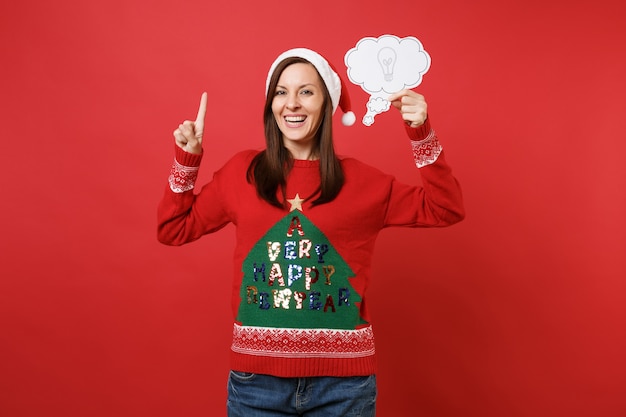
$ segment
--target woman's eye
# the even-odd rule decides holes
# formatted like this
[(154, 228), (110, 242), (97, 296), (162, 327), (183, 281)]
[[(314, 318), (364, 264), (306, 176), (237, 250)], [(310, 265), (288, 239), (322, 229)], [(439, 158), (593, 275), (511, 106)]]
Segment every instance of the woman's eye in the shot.
[(286, 93), (285, 91), (281, 90), (277, 90), (275, 93), (276, 96), (283, 95)]
[(314, 93), (310, 90), (303, 90), (302, 89), (301, 94), (306, 95), (310, 95)]

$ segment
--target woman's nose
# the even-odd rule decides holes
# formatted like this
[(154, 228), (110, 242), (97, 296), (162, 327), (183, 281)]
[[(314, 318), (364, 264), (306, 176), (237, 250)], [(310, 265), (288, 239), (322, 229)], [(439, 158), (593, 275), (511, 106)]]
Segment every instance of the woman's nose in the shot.
[(296, 109), (300, 107), (299, 99), (297, 94), (289, 94), (287, 98), (287, 107), (290, 109)]

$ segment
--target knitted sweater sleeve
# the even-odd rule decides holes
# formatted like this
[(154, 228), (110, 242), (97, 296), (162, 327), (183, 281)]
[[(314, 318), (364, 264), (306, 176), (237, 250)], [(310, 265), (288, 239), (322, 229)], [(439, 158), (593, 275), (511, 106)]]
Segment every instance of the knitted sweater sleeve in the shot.
[(181, 245), (196, 240), (205, 234), (219, 230), (230, 222), (221, 200), (219, 181), (214, 177), (212, 181), (205, 185), (200, 193), (196, 194), (194, 190), (202, 155), (189, 154), (176, 146), (175, 157), (166, 188), (157, 210), (157, 237), (160, 242), (169, 245)]
[(414, 160), (419, 172), (422, 182), (421, 186), (410, 185), (404, 184), (394, 179), (391, 184), (384, 226), (435, 227), (447, 226), (461, 221), (465, 215), (462, 195), (460, 186), (446, 161), (443, 149), (432, 127), (428, 118), (425, 123), (417, 129), (408, 127), (406, 129), (410, 139)]

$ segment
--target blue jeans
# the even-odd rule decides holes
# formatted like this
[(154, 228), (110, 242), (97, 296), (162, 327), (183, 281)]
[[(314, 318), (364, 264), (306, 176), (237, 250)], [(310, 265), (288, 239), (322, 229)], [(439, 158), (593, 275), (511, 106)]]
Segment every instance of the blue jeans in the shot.
[(228, 417), (262, 417), (285, 416), (324, 417), (374, 417), (377, 391), (375, 375), (368, 376), (348, 377), (281, 378), (272, 376), (231, 371), (228, 382), (228, 398), (227, 405)]

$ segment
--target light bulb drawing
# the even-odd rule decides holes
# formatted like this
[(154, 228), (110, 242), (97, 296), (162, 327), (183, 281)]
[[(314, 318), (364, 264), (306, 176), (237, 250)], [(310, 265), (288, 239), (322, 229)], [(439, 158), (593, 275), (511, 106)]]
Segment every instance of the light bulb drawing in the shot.
[(385, 81), (389, 82), (393, 80), (393, 76), (394, 66), (396, 62), (397, 55), (394, 49), (389, 47), (385, 47), (380, 49), (377, 55), (377, 59), (382, 69)]

